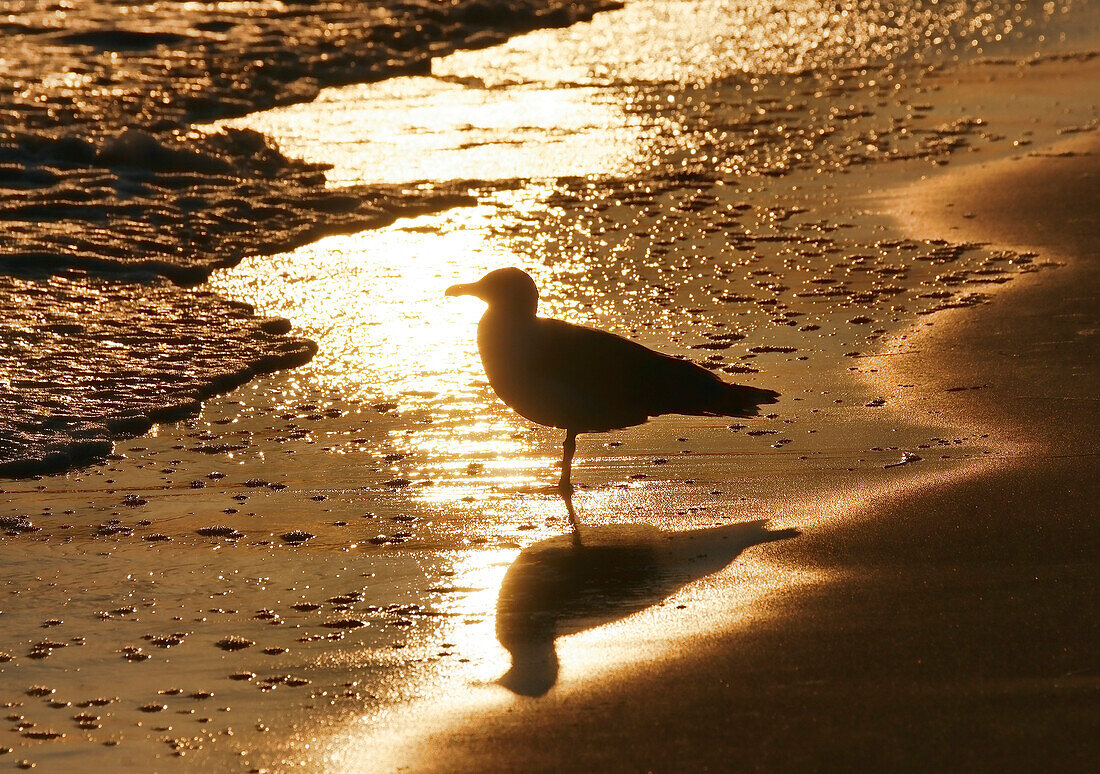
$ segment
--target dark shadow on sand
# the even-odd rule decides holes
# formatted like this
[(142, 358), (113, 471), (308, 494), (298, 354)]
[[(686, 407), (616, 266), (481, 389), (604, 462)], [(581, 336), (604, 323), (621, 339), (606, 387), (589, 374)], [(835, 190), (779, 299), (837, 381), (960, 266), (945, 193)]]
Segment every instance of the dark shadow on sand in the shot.
[(542, 541), (525, 549), (507, 571), (501, 587), (497, 608), (497, 638), (512, 656), (512, 667), (498, 682), (519, 695), (542, 696), (556, 683), (559, 665), (555, 647), (556, 638), (620, 619), (658, 603), (689, 582), (718, 571), (730, 564), (744, 549), (756, 544), (798, 536), (797, 529), (768, 530), (763, 520), (683, 532), (666, 532), (652, 526), (635, 524), (579, 528), (579, 532)]

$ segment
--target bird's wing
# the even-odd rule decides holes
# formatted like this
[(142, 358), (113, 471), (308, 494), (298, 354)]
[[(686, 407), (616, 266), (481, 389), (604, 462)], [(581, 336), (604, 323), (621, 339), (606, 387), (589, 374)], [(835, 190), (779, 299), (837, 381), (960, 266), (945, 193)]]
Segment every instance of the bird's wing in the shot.
[(637, 424), (652, 416), (665, 413), (703, 414), (724, 413), (714, 403), (728, 387), (718, 377), (693, 363), (664, 355), (613, 334), (550, 319), (539, 319), (533, 367), (539, 371), (534, 377), (564, 397), (571, 396), (576, 412), (584, 416), (575, 421), (593, 429), (607, 429)]

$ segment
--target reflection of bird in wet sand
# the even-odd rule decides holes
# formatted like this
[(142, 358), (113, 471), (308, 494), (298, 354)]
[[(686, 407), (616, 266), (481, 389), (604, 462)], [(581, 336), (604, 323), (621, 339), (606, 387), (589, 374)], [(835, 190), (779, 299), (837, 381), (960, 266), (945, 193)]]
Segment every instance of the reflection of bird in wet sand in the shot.
[(559, 491), (566, 497), (571, 493), (570, 472), (577, 433), (602, 432), (642, 424), (653, 416), (675, 413), (693, 415), (748, 417), (757, 415), (758, 405), (775, 403), (779, 393), (770, 390), (726, 383), (706, 369), (688, 361), (664, 355), (613, 334), (537, 316), (538, 291), (532, 277), (516, 267), (494, 270), (474, 283), (451, 286), (446, 292), (447, 296), (474, 295), (489, 304), (478, 326), (478, 345), (488, 380), (499, 397), (519, 414), (535, 422), (566, 430)]
[(496, 628), (497, 638), (511, 656), (512, 666), (499, 682), (516, 693), (535, 697), (546, 693), (557, 681), (559, 666), (555, 643), (557, 638), (618, 620), (661, 602), (684, 585), (725, 568), (750, 546), (793, 537), (799, 534), (795, 529), (770, 530), (759, 520), (725, 526), (670, 533), (649, 525), (625, 524), (583, 528), (584, 546), (561, 535), (524, 548), (504, 577), (498, 598)]

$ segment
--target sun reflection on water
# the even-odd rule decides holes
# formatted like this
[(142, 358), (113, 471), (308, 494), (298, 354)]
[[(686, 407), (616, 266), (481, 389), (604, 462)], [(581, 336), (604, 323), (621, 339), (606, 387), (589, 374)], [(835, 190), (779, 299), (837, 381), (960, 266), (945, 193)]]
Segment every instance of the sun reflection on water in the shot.
[[(550, 479), (561, 437), (518, 420), (494, 398), (485, 381), (474, 341), (480, 301), (444, 298), (444, 289), (501, 266), (519, 265), (532, 272), (544, 295), (542, 313), (646, 337), (717, 365), (730, 357), (727, 374), (754, 373), (807, 346), (796, 321), (834, 335), (818, 308), (789, 300), (809, 282), (856, 283), (865, 266), (837, 258), (836, 277), (824, 277), (823, 244), (841, 255), (843, 245), (798, 230), (824, 224), (788, 220), (798, 212), (751, 196), (757, 184), (734, 175), (816, 147), (815, 132), (830, 132), (833, 105), (822, 97), (846, 71), (921, 42), (910, 27), (879, 28), (880, 17), (802, 0), (766, 5), (745, 1), (682, 3), (639, 0), (582, 28), (534, 33), (488, 51), (461, 53), (433, 63), (433, 76), (327, 91), (312, 105), (284, 108), (233, 122), (273, 135), (286, 153), (331, 165), (330, 186), (423, 180), (507, 180), (504, 192), (473, 181), (480, 205), (400, 222), (386, 229), (330, 238), (273, 259), (254, 259), (216, 276), (214, 289), (295, 321), (297, 332), (319, 342), (320, 353), (294, 376), (313, 393), (396, 409), (397, 417), (380, 427), (414, 462), (397, 506), (432, 522), (401, 557), (423, 556), (428, 543), (438, 572), (423, 592), (427, 622), (392, 661), (393, 702), (359, 724), (321, 733), (315, 743), (353, 771), (391, 743), (383, 714), (412, 697), (436, 708), (461, 705), (474, 693), (509, 698), (495, 683), (515, 662), (497, 639), (497, 608), (503, 580), (523, 549), (564, 533), (565, 511), (560, 499), (522, 489)], [(749, 443), (719, 422), (676, 420), (676, 429), (647, 450), (645, 432), (661, 433), (662, 421), (629, 433), (629, 447), (603, 468), (593, 440), (584, 439), (585, 480), (605, 482), (578, 493), (576, 508), (585, 527), (642, 523), (668, 534), (771, 515), (734, 502), (752, 498), (764, 473), (773, 478), (782, 440), (764, 451), (730, 453)], [(821, 580), (751, 554), (636, 611), (611, 599), (583, 629), (567, 631), (558, 644), (566, 687), (686, 647), (702, 632), (749, 620), (765, 593)], [(697, 196), (659, 189), (659, 176), (637, 173), (655, 167), (675, 178), (687, 156), (723, 184)], [(760, 75), (815, 69), (803, 82), (768, 93)], [(596, 188), (614, 175), (634, 179), (600, 200)], [(628, 211), (633, 222), (617, 232), (603, 227)], [(550, 588), (548, 607), (569, 596)], [(672, 450), (695, 456), (679, 467)], [(788, 433), (777, 422), (760, 433)], [(775, 315), (790, 302), (791, 319)], [(697, 279), (678, 287), (673, 276)]]
[(488, 212), (464, 211), (462, 228), (456, 227), (454, 213), (419, 218), (385, 229), (352, 235), (332, 236), (279, 256), (252, 259), (219, 274), (211, 282), (214, 287), (235, 297), (249, 299), (264, 313), (292, 318), (297, 332), (323, 343), (308, 372), (325, 387), (350, 398), (373, 399), (388, 395), (434, 397), (443, 389), (452, 394), (456, 383), (469, 382), (475, 373), (476, 351), (470, 332), (478, 312), (477, 304), (448, 302), (442, 292), (458, 278), (469, 277), (509, 259), (481, 239), (477, 228), (469, 228), (469, 222), (488, 217)]
[(330, 186), (423, 180), (549, 178), (565, 175), (629, 174), (637, 170), (643, 154), (632, 150), (642, 140), (640, 121), (625, 114), (619, 99), (596, 88), (559, 89), (521, 84), (507, 89), (488, 89), (476, 78), (404, 77), (324, 91), (313, 104), (290, 106), (219, 124), (252, 128), (277, 138), (284, 153), (335, 167), (327, 175)]

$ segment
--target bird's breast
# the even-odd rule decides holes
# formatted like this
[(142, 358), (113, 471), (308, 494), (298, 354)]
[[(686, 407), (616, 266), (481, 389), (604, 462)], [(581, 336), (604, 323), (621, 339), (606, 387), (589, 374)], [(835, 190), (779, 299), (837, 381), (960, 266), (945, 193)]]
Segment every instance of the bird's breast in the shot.
[(486, 312), (478, 326), (478, 347), (488, 381), (501, 400), (527, 418), (542, 422), (542, 419), (530, 416), (532, 410), (538, 413), (536, 407), (532, 405), (540, 388), (540, 381), (537, 337), (533, 325), (521, 320), (504, 319)]
[(539, 424), (582, 432), (604, 431), (645, 421), (646, 413), (629, 398), (621, 370), (585, 347), (586, 334), (600, 336), (592, 332), (552, 320), (499, 315), (487, 312), (479, 324), (478, 345), (488, 381), (500, 399), (521, 415)]

